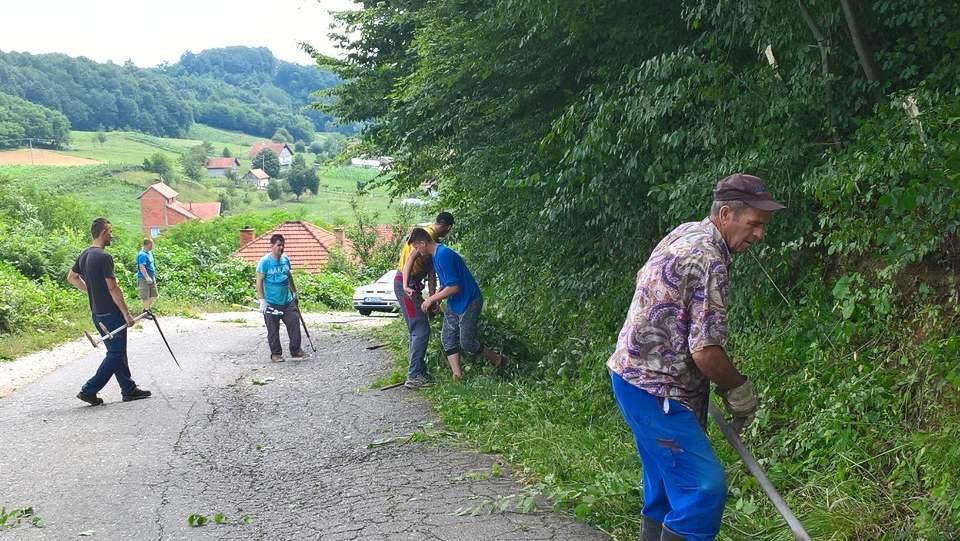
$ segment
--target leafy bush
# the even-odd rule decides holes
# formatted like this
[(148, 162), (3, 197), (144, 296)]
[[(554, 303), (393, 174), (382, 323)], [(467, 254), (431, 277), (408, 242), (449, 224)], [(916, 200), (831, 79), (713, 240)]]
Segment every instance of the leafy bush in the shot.
[(312, 274), (298, 271), (293, 275), (297, 286), (299, 298), (304, 302), (317, 303), (334, 310), (348, 310), (352, 308), (352, 297), (356, 282), (347, 275), (330, 272), (325, 272), (321, 274)]
[(37, 281), (26, 278), (10, 265), (0, 262), (0, 334), (12, 333), (27, 329), (35, 331), (41, 330), (54, 324), (66, 310), (78, 310), (87, 299), (78, 291), (67, 290), (48, 279)]

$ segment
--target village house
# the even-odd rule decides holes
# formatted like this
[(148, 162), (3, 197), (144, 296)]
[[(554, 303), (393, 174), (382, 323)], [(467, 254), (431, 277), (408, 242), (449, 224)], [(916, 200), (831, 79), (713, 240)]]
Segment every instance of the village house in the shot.
[(266, 172), (259, 168), (253, 168), (240, 179), (245, 183), (261, 190), (266, 190), (270, 181), (270, 177)]
[[(261, 150), (268, 149), (274, 152), (278, 156), (281, 172), (289, 169), (292, 163), (293, 153), (289, 146), (285, 143), (257, 142), (249, 149), (249, 159), (254, 160)], [(263, 168), (263, 164), (253, 163), (253, 167)]]
[(199, 220), (204, 221), (219, 217), (222, 205), (218, 202), (201, 202), (197, 203), (181, 202), (177, 200), (179, 194), (169, 186), (161, 181), (151, 185), (138, 196), (140, 200), (142, 228), (145, 236), (152, 238), (157, 237), (163, 229), (191, 220)]
[(232, 255), (253, 265), (257, 264), (262, 257), (270, 251), (270, 238), (275, 234), (282, 234), (285, 241), (284, 254), (289, 257), (292, 268), (314, 273), (320, 272), (329, 260), (331, 251), (338, 247), (349, 258), (356, 258), (352, 242), (346, 238), (342, 227), (336, 227), (332, 233), (306, 221), (287, 221), (257, 237), (253, 228), (245, 227), (239, 231), (240, 249)]
[(221, 157), (219, 158), (212, 158), (207, 161), (207, 172), (209, 177), (225, 177), (228, 170), (229, 171), (236, 172), (240, 165), (240, 163), (238, 159), (230, 157)]

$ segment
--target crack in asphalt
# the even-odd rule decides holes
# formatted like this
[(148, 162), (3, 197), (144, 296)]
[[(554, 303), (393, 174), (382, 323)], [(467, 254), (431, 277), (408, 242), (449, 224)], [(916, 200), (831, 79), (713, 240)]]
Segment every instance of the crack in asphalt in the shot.
[[(160, 501), (155, 514), (156, 517), (155, 522), (158, 530), (157, 541), (163, 541), (164, 535), (164, 525), (162, 521), (162, 514), (164, 506), (168, 503), (167, 493), (169, 489), (169, 483), (165, 481), (170, 475), (174, 467), (173, 461), (168, 459), (167, 463), (168, 467), (167, 472), (161, 479), (162, 488), (160, 494)], [(183, 425), (173, 446), (174, 452), (177, 452), (183, 438), (190, 424), (190, 417), (197, 403), (192, 403), (184, 416)]]
[[(608, 539), (605, 535), (545, 507), (533, 513), (470, 513), (472, 508), (523, 492), (504, 465), (504, 476), (466, 476), (465, 472), (488, 471), (498, 459), (463, 449), (442, 437), (413, 442), (408, 436), (417, 430), (442, 432), (442, 426), (424, 399), (411, 391), (357, 392), (385, 373), (392, 362), (388, 350), (366, 350), (371, 340), (355, 331), (326, 328), (310, 329), (319, 350), (307, 360), (271, 364), (263, 330), (222, 325), (173, 336), (171, 345), (182, 354), (183, 373), (152, 361), (150, 345), (159, 346), (157, 337), (139, 336), (131, 345), (131, 367), (137, 379), (163, 399), (121, 403), (114, 383), (102, 392), (108, 406), (93, 408), (77, 406), (74, 388), (87, 377), (92, 363), (71, 363), (0, 403), (0, 431), (5, 438), (0, 456), (0, 485), (5, 487), (2, 504), (32, 504), (47, 524), (45, 529), (19, 527), (3, 533), (13, 539), (65, 539), (92, 528), (100, 539), (217, 540), (319, 539), (323, 541), (392, 540), (553, 540)], [(192, 529), (186, 522), (192, 513), (226, 515), (226, 522)]]

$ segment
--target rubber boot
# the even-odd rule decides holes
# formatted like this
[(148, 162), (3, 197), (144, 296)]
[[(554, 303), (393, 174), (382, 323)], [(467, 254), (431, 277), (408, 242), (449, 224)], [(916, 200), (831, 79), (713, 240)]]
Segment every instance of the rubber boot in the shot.
[(639, 539), (641, 541), (661, 541), (662, 524), (659, 522), (646, 516), (641, 515), (641, 527)]
[(685, 541), (686, 538), (672, 531), (668, 527), (664, 526), (661, 534), (660, 541)]

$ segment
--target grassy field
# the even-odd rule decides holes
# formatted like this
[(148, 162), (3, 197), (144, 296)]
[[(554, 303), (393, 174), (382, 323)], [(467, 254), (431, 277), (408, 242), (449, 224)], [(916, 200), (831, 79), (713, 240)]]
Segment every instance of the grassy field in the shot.
[[(0, 166), (0, 173), (22, 183), (36, 183), (52, 193), (71, 193), (111, 218), (114, 224), (132, 233), (140, 230), (139, 194), (149, 185), (157, 181), (157, 175), (138, 169), (144, 159), (158, 152), (168, 156), (175, 163), (184, 150), (208, 140), (218, 152), (225, 147), (241, 158), (241, 173), (249, 169), (250, 163), (246, 156), (249, 145), (262, 139), (245, 134), (221, 130), (202, 125), (193, 125), (187, 139), (161, 138), (134, 132), (108, 132), (103, 143), (98, 141), (95, 132), (74, 131), (72, 148), (62, 153), (70, 156), (94, 159), (103, 163), (99, 165), (68, 167), (42, 166)], [(181, 176), (171, 184), (183, 202), (217, 201), (221, 194), (230, 193), (237, 202), (225, 214), (246, 211), (269, 215), (279, 210), (288, 211), (309, 221), (324, 224), (348, 224), (356, 221), (350, 203), (357, 193), (358, 183), (367, 183), (378, 174), (376, 170), (345, 166), (328, 166), (317, 170), (320, 177), (320, 194), (304, 196), (301, 200), (286, 195), (278, 201), (269, 201), (265, 192), (244, 188), (234, 188), (226, 178), (208, 178), (196, 183)], [(385, 223), (396, 219), (397, 207), (384, 189), (374, 189), (360, 199), (360, 207), (365, 214)], [(313, 162), (314, 155), (306, 151), (305, 157), (308, 164)], [(429, 213), (421, 213), (413, 219), (426, 219)]]
[[(215, 150), (216, 155), (220, 155), (224, 147), (240, 160), (239, 176), (245, 174), (252, 166), (247, 152), (253, 144), (266, 139), (246, 134), (213, 128), (205, 125), (196, 124), (191, 127), (187, 138), (162, 138), (135, 132), (114, 131), (105, 134), (106, 140), (102, 143), (98, 141), (96, 132), (82, 131), (71, 131), (71, 148), (62, 152), (68, 155), (93, 159), (114, 165), (141, 165), (144, 159), (158, 152), (166, 155), (175, 162), (186, 149), (208, 141)], [(313, 163), (316, 155), (308, 151), (303, 153), (307, 164)], [(318, 140), (341, 136), (338, 134), (321, 133), (316, 135)]]

